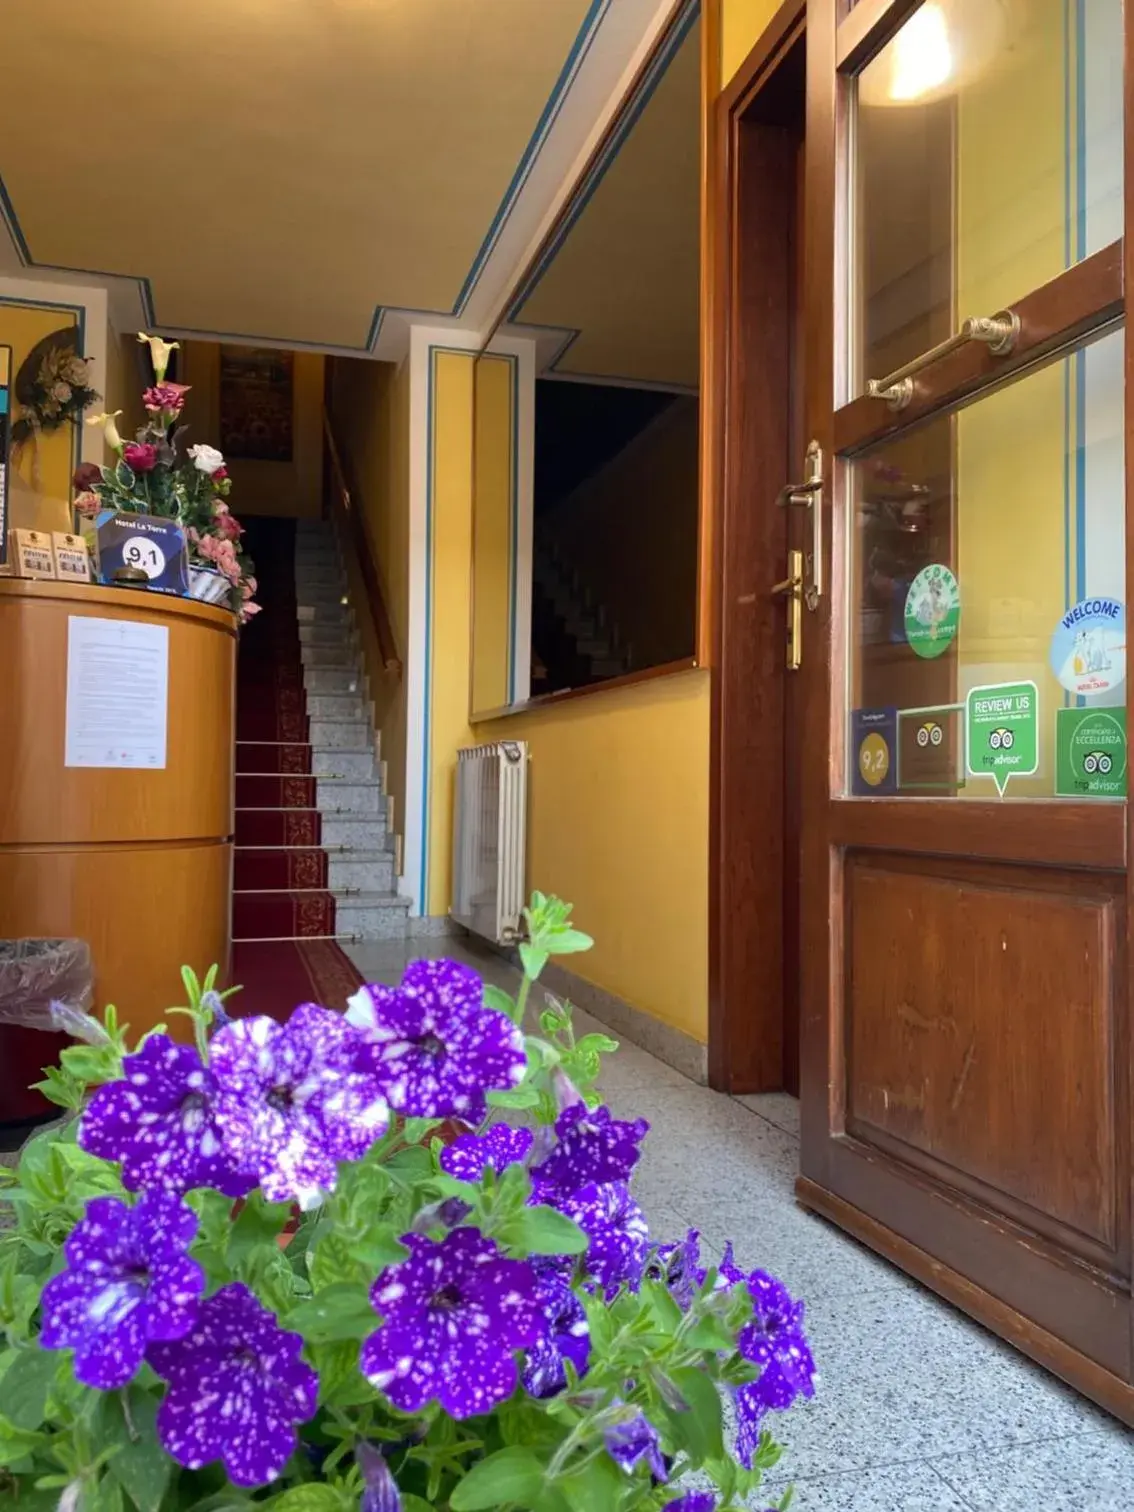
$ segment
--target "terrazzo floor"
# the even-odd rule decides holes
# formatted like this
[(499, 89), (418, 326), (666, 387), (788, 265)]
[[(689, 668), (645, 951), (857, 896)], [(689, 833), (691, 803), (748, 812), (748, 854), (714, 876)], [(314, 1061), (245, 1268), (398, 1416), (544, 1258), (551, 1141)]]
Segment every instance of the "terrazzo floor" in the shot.
[[(1134, 1434), (833, 1227), (795, 1206), (793, 1183), (798, 1161), (798, 1105), (785, 1095), (733, 1099), (696, 1085), (634, 1045), (626, 1045), (607, 1064), (602, 1088), (619, 1117), (647, 1117), (653, 1128), (634, 1186), (655, 1234), (676, 1239), (693, 1225), (714, 1253), (731, 1237), (742, 1265), (767, 1267), (807, 1302), (810, 1338), (821, 1375), (816, 1397), (776, 1421), (785, 1456), (753, 1507), (764, 1507), (794, 1481), (793, 1512), (1134, 1512)], [(451, 938), (350, 946), (347, 951), (368, 980), (395, 984), (410, 957), (444, 955), (466, 960), (486, 977), (511, 989), (517, 976), (504, 961)], [(579, 1013), (579, 1028), (599, 1027)]]

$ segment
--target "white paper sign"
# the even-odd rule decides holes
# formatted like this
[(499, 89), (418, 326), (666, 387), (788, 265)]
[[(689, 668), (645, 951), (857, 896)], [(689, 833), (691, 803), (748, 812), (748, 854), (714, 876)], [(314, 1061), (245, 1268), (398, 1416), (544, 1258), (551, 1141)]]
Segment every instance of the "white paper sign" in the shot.
[(169, 627), (90, 617), (70, 616), (68, 624), (68, 648), (65, 753), (66, 767), (165, 769), (167, 752)]

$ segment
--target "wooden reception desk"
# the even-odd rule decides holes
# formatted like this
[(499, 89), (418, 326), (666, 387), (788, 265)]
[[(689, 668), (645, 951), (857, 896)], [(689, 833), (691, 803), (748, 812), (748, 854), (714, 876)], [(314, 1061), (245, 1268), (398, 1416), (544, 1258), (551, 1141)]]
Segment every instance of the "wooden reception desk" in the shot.
[[(227, 610), (153, 592), (0, 577), (0, 938), (79, 937), (92, 949), (98, 1006), (114, 1002), (135, 1036), (185, 997), (179, 974), (183, 962), (202, 974), (213, 961), (228, 968), (230, 928), (236, 626)], [(145, 770), (65, 765), (69, 621), (76, 616), (168, 627), (168, 715), (165, 769)]]

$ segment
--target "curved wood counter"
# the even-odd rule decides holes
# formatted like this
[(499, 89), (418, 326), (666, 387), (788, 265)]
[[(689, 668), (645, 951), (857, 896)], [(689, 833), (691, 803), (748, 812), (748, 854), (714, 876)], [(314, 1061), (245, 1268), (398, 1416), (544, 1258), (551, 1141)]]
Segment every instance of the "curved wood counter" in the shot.
[[(97, 1004), (115, 1003), (136, 1037), (184, 997), (178, 971), (184, 962), (202, 974), (213, 961), (228, 968), (233, 804), (236, 621), (227, 610), (156, 592), (5, 578), (0, 580), (0, 939), (77, 936), (89, 942), (95, 967)], [(64, 761), (69, 619), (77, 615), (164, 626), (170, 631), (166, 767), (161, 770), (66, 767)], [(0, 1026), (0, 1047), (12, 1033)]]

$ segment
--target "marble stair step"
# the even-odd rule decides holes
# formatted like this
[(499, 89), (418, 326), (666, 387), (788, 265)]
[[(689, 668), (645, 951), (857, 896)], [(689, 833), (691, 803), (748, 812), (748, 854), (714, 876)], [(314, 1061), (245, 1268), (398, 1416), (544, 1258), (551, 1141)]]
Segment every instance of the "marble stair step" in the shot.
[(400, 939), (406, 934), (409, 905), (409, 900), (392, 893), (336, 894), (336, 928), (359, 939)]
[(377, 750), (364, 747), (356, 750), (337, 748), (312, 750), (312, 774), (319, 778), (371, 779), (377, 777)]
[(315, 750), (357, 750), (367, 748), (373, 738), (373, 726), (370, 718), (362, 717), (353, 719), (313, 717), (309, 709), (309, 742)]
[(306, 700), (308, 717), (313, 721), (321, 720), (366, 721), (370, 712), (370, 700), (359, 693), (349, 694), (309, 694)]
[(304, 669), (304, 686), (308, 695), (338, 694), (357, 694), (364, 697), (366, 690), (366, 678), (356, 667), (314, 667)]
[(302, 622), (298, 626), (301, 649), (305, 645), (343, 648), (347, 646), (353, 647), (355, 640), (353, 629), (344, 633), (344, 625), (326, 622), (312, 621)]
[(377, 851), (384, 850), (387, 845), (387, 830), (384, 816), (351, 814), (339, 815), (325, 815), (321, 818), (321, 835), (323, 847), (328, 849)]
[(357, 655), (351, 648), (338, 645), (314, 645), (306, 644), (301, 646), (301, 663), (304, 669), (328, 668), (335, 669), (355, 669), (359, 663)]
[(324, 818), (331, 816), (359, 815), (369, 817), (378, 815), (385, 816), (386, 804), (378, 778), (366, 779), (318, 776), (316, 786), (316, 805)]
[(394, 886), (394, 854), (392, 850), (371, 850), (336, 851), (328, 853), (328, 888), (338, 896), (357, 893), (391, 893)]

